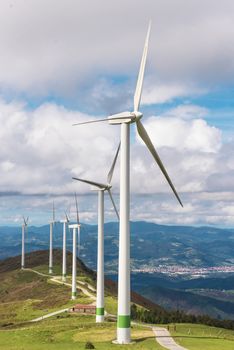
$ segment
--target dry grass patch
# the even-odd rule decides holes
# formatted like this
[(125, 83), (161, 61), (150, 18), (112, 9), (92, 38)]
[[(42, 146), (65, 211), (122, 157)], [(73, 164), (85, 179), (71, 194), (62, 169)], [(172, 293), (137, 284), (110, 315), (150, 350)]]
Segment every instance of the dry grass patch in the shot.
[(93, 329), (93, 331), (89, 330), (84, 330), (84, 331), (80, 329), (80, 330), (73, 335), (73, 340), (76, 342), (85, 342), (89, 341), (94, 342), (102, 342), (111, 341), (116, 338), (116, 333), (115, 329)]
[[(107, 327), (103, 328), (94, 328), (91, 332), (91, 329), (85, 329), (83, 330), (81, 329), (73, 335), (73, 341), (78, 342), (85, 342), (89, 341), (94, 342), (107, 342), (116, 339), (116, 329), (115, 325), (111, 328)], [(131, 336), (132, 340), (148, 339), (149, 338), (155, 337), (153, 331), (150, 329), (133, 328), (131, 331)]]
[(133, 328), (131, 334), (132, 340), (137, 340), (145, 338), (153, 338), (151, 337), (155, 338), (155, 336), (152, 330), (151, 329), (151, 328), (144, 329), (140, 328), (139, 329), (137, 328)]

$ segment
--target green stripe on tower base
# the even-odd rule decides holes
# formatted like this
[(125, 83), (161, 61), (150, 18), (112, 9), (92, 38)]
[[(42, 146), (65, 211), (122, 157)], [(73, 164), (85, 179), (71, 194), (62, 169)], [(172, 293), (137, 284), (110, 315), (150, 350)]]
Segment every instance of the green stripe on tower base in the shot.
[(72, 296), (76, 296), (77, 294), (77, 292), (72, 292)]
[(104, 307), (97, 307), (96, 310), (96, 315), (101, 316), (105, 315), (104, 314)]
[(117, 327), (120, 328), (130, 328), (130, 315), (118, 315)]
[(62, 277), (66, 277), (66, 274), (62, 274)]

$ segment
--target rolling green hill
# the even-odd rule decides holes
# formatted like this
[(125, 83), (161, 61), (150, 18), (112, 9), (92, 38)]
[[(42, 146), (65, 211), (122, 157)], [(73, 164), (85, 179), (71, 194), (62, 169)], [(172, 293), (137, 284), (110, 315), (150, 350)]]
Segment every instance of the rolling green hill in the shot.
[[(22, 320), (21, 311), (26, 308), (28, 312), (23, 314), (23, 320), (27, 320), (52, 310), (56, 310), (73, 304), (70, 299), (71, 295), (71, 288), (64, 285), (59, 285), (51, 282), (48, 275), (48, 251), (44, 250), (26, 254), (25, 259), (25, 266), (46, 275), (39, 275), (32, 271), (20, 269), (20, 256), (8, 258), (0, 262), (0, 274), (1, 278), (0, 291), (0, 306), (4, 311), (8, 306), (11, 313), (10, 319), (7, 315), (2, 316), (0, 311), (0, 325), (9, 321), (12, 322)], [(95, 288), (96, 284), (96, 273), (85, 266), (85, 264), (79, 259), (77, 259), (77, 275), (79, 280), (83, 282), (87, 282)], [(107, 303), (113, 312), (113, 304), (116, 304), (117, 287), (116, 283), (106, 279), (105, 282), (105, 289), (107, 301), (112, 298), (111, 302)], [(133, 302), (145, 308), (163, 311), (162, 308), (138, 294), (133, 292), (131, 298)], [(61, 271), (62, 251), (58, 249), (53, 250), (54, 272), (61, 277)], [(92, 301), (79, 290), (77, 302), (88, 303)], [(67, 266), (68, 274), (71, 274), (72, 255), (69, 251), (67, 254)], [(21, 308), (16, 312), (19, 304)], [(28, 311), (30, 306), (30, 313)], [(11, 303), (12, 309), (16, 311), (11, 310)]]
[[(0, 325), (14, 324), (20, 322), (29, 320), (60, 308), (64, 308), (72, 305), (70, 298), (70, 288), (66, 286), (55, 284), (50, 281), (47, 276), (38, 275), (32, 271), (20, 270), (20, 257), (13, 257), (5, 260), (0, 263), (0, 274), (1, 278), (0, 291)], [(46, 263), (48, 256), (48, 251), (39, 251), (26, 255), (26, 266), (46, 274), (48, 272)], [(85, 266), (79, 259), (77, 264), (79, 277), (89, 280), (93, 280), (94, 273)], [(60, 269), (58, 264), (61, 260), (61, 252), (55, 249), (54, 254), (55, 269), (58, 273)], [(78, 300), (83, 303), (90, 303), (89, 298), (80, 292)], [(71, 265), (71, 253), (68, 256), (68, 269)]]
[[(47, 314), (51, 312), (70, 307), (75, 302), (70, 300), (71, 288), (65, 285), (56, 283), (47, 274), (48, 251), (38, 251), (26, 255), (26, 266), (32, 269), (20, 270), (20, 256), (6, 259), (0, 262), (0, 350), (41, 350), (84, 349), (87, 342), (92, 342), (96, 349), (117, 349), (112, 342), (116, 335), (116, 323), (113, 317), (107, 318), (104, 324), (95, 324), (95, 315), (81, 315), (64, 312), (39, 322), (32, 323), (30, 320)], [(206, 350), (232, 350), (234, 343), (234, 331), (200, 325), (186, 324), (180, 324), (174, 334), (176, 341), (189, 349)], [(127, 346), (117, 346), (121, 349), (134, 349), (138, 350), (163, 349), (155, 340), (155, 335), (150, 328), (140, 324), (132, 324), (132, 337), (135, 343)], [(117, 302), (116, 298), (117, 288), (116, 284), (109, 280), (105, 280), (106, 310), (110, 313), (116, 313)], [(77, 259), (79, 284), (80, 288), (85, 285), (88, 290), (88, 283), (95, 287), (96, 274)], [(149, 309), (159, 314), (166, 313), (162, 308), (137, 294), (132, 292), (132, 300), (142, 312)], [(62, 252), (54, 249), (54, 257), (55, 273), (60, 276), (61, 270)], [(76, 303), (91, 303), (95, 294), (91, 290), (91, 298), (79, 289)], [(68, 272), (71, 268), (71, 254), (68, 252)]]

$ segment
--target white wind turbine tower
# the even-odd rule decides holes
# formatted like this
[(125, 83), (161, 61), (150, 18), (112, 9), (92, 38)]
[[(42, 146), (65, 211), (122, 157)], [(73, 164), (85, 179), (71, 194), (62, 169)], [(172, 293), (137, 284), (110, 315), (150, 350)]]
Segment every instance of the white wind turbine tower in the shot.
[(114, 170), (120, 147), (119, 145), (112, 165), (108, 174), (107, 179), (107, 184), (100, 183), (73, 177), (73, 179), (89, 184), (96, 187), (98, 192), (98, 237), (97, 260), (97, 277), (96, 314), (96, 322), (104, 322), (104, 312), (105, 314), (104, 307), (104, 192), (107, 191), (109, 195), (116, 213), (118, 219), (119, 221), (119, 216), (111, 191), (111, 186), (112, 188), (111, 182), (113, 175)]
[(67, 226), (69, 222), (69, 219), (67, 214), (65, 211), (65, 219), (64, 219), (59, 222), (63, 223), (63, 252), (62, 269), (62, 281), (66, 281), (66, 249), (66, 232)]
[(50, 221), (50, 236), (49, 253), (49, 274), (53, 274), (53, 230), (55, 222), (55, 212), (54, 203), (53, 201), (52, 214), (52, 221)]
[(21, 269), (24, 269), (25, 267), (25, 234), (27, 230), (27, 226), (29, 218), (25, 219), (24, 215), (23, 217), (22, 232), (22, 247), (21, 264)]
[[(174, 186), (170, 178), (141, 121), (143, 115), (139, 110), (141, 98), (144, 74), (147, 55), (151, 24), (150, 22), (147, 34), (142, 57), (134, 98), (134, 108), (133, 112), (124, 112), (113, 115), (105, 119), (90, 121), (85, 123), (91, 123), (101, 121), (109, 121), (109, 124), (121, 124), (121, 143), (120, 166), (120, 219), (119, 242), (119, 259), (118, 282), (118, 308), (117, 331), (117, 343), (122, 344), (127, 344), (131, 342), (130, 327), (130, 240), (129, 223), (130, 195), (129, 191), (130, 179), (130, 124), (136, 123), (138, 133), (155, 160), (175, 195), (181, 206), (183, 206)], [(75, 125), (84, 124), (84, 123), (73, 124)]]
[(76, 229), (78, 233), (78, 237), (80, 234), (80, 226), (78, 210), (77, 199), (76, 193), (75, 195), (76, 213), (77, 218), (77, 222), (78, 223), (69, 225), (69, 229), (73, 229), (73, 245), (72, 264), (72, 295), (71, 299), (74, 300), (76, 299), (77, 291), (76, 285), (77, 267), (77, 238)]

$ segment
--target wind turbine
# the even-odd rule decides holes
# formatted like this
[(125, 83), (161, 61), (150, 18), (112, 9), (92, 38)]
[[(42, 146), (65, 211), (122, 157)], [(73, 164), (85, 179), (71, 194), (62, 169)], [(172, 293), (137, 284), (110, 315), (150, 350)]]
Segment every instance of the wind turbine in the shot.
[(120, 147), (120, 143), (118, 148), (109, 172), (107, 176), (107, 183), (105, 184), (100, 183), (73, 177), (73, 179), (89, 184), (96, 187), (98, 192), (98, 237), (97, 260), (97, 280), (96, 313), (96, 322), (98, 323), (104, 321), (104, 261), (104, 192), (107, 191), (109, 195), (116, 213), (116, 214), (119, 221), (119, 216), (111, 191), (111, 186), (112, 188), (111, 182), (113, 175), (114, 170)]
[(27, 231), (27, 226), (29, 218), (25, 219), (24, 215), (23, 217), (22, 232), (22, 247), (21, 264), (21, 269), (24, 269), (25, 267), (25, 231)]
[(76, 285), (77, 265), (77, 238), (76, 229), (78, 232), (78, 237), (80, 234), (80, 227), (78, 209), (76, 192), (75, 194), (76, 212), (77, 222), (76, 224), (72, 224), (68, 226), (70, 227), (68, 228), (73, 229), (73, 245), (72, 264), (72, 295), (71, 299), (74, 300), (76, 299), (77, 292)]
[(143, 83), (148, 47), (151, 25), (150, 21), (147, 33), (137, 81), (134, 99), (134, 108), (133, 112), (127, 111), (110, 116), (104, 119), (75, 124), (74, 125), (84, 124), (102, 121), (108, 121), (110, 125), (121, 124), (121, 143), (120, 166), (120, 216), (119, 239), (119, 259), (118, 282), (118, 308), (117, 331), (117, 343), (122, 344), (127, 344), (131, 342), (130, 327), (130, 238), (129, 225), (130, 197), (129, 187), (130, 183), (130, 124), (136, 123), (138, 133), (155, 160), (181, 206), (183, 206), (174, 186), (167, 172), (140, 119), (141, 119), (143, 115), (140, 111), (140, 105)]
[(53, 272), (53, 229), (55, 222), (55, 212), (54, 203), (53, 201), (52, 212), (52, 221), (50, 221), (50, 238), (49, 255), (49, 274), (52, 274)]
[(67, 214), (65, 211), (65, 219), (64, 219), (59, 222), (63, 223), (63, 252), (62, 269), (62, 281), (66, 282), (66, 232), (67, 224), (69, 223), (69, 219)]

